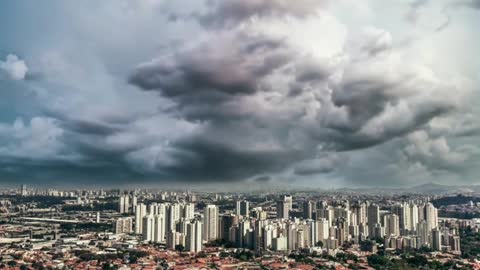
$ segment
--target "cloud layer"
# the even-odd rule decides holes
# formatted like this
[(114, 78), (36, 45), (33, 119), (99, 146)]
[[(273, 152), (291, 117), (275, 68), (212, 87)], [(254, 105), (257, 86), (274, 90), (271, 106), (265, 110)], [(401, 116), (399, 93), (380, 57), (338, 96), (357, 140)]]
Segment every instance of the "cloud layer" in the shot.
[[(474, 88), (469, 77), (452, 70), (447, 74), (421, 57), (411, 57), (425, 53), (421, 48), (398, 46), (394, 32), (367, 23), (359, 28), (341, 20), (342, 11), (331, 1), (299, 1), (230, 0), (226, 1), (202, 1), (190, 7), (183, 2), (151, 1), (120, 5), (100, 4), (89, 14), (90, 5), (64, 4), (59, 7), (65, 17), (56, 18), (62, 22), (73, 15), (73, 23), (51, 35), (72, 43), (53, 41), (28, 53), (30, 59), (22, 60), (11, 54), (0, 65), (4, 80), (0, 81), (9, 91), (0, 93), (11, 98), (11, 104), (0, 105), (9, 113), (0, 122), (0, 169), (6, 181), (29, 179), (43, 183), (74, 181), (81, 183), (149, 184), (178, 182), (199, 183), (215, 182), (234, 183), (249, 181), (256, 183), (328, 183), (332, 186), (379, 184), (388, 177), (392, 186), (406, 183), (415, 177), (429, 182), (434, 178), (450, 179), (462, 176), (468, 164), (478, 157), (478, 150), (473, 146), (479, 131), (464, 117)], [(125, 31), (111, 32), (107, 21), (92, 29), (88, 24), (98, 17), (108, 18), (115, 24), (124, 26)], [(404, 8), (414, 13), (421, 7), (425, 8), (426, 1), (417, 1)], [(97, 41), (90, 45), (72, 33)], [(34, 80), (23, 81), (28, 74), (37, 74)], [(444, 127), (456, 122), (456, 131)], [(442, 57), (431, 50), (426, 50), (435, 57)], [(160, 30), (151, 25), (167, 25)]]

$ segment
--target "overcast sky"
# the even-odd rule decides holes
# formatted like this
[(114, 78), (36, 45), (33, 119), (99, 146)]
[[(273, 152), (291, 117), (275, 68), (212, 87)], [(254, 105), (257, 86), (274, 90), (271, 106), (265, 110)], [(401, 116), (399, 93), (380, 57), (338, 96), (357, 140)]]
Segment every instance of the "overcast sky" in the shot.
[(111, 186), (192, 183), (197, 184), (293, 185), (323, 187), (411, 186), (424, 183), (465, 184), (477, 183), (480, 175), (480, 34), (480, 1), (475, 0), (195, 0), (25, 1), (7, 0), (0, 3), (0, 184), (12, 185), (24, 183), (40, 186)]

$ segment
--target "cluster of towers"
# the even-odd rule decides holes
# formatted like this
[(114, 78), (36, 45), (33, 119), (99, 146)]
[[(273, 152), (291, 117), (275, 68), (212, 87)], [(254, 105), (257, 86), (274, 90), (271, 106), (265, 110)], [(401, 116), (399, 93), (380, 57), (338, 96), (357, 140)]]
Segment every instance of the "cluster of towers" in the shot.
[[(164, 243), (171, 249), (182, 246), (188, 251), (197, 252), (201, 250), (204, 243), (221, 239), (235, 247), (259, 250), (266, 249), (277, 251), (294, 250), (309, 247), (320, 246), (330, 249), (338, 248), (347, 242), (358, 244), (366, 240), (383, 241), (386, 248), (399, 249), (427, 247), (438, 250), (460, 251), (459, 238), (455, 230), (439, 227), (437, 209), (429, 202), (397, 202), (381, 209), (379, 205), (367, 201), (351, 203), (347, 201), (329, 203), (322, 201), (305, 200), (301, 211), (293, 211), (293, 196), (283, 196), (276, 204), (276, 217), (268, 218), (268, 212), (259, 207), (252, 208), (247, 200), (237, 200), (234, 212), (219, 213), (219, 208), (214, 205), (207, 205), (195, 216), (194, 203), (152, 203), (148, 205), (139, 202), (132, 210), (135, 214), (134, 225), (132, 229), (132, 219), (127, 217), (118, 219), (116, 223), (116, 231), (126, 233), (133, 232), (142, 236), (145, 242)], [(120, 212), (129, 213), (127, 195), (120, 197)]]

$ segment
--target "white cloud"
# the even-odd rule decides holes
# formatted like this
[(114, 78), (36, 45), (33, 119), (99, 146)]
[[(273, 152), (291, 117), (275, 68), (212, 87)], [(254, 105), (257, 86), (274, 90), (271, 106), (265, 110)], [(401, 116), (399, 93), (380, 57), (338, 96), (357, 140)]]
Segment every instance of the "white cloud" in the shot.
[(25, 62), (25, 61), (19, 59), (17, 55), (10, 54), (6, 56), (6, 61), (0, 61), (0, 70), (4, 72), (9, 79), (16, 80), (21, 80), (25, 79), (25, 77), (29, 69), (28, 68)]
[(55, 119), (44, 117), (35, 117), (25, 124), (24, 119), (18, 118), (11, 124), (4, 124), (0, 123), (0, 140), (3, 141), (2, 146), (0, 146), (0, 156), (5, 157), (31, 159), (38, 159), (42, 160), (51, 159), (56, 159), (60, 157), (63, 146), (61, 139), (64, 134), (64, 130), (59, 125)]

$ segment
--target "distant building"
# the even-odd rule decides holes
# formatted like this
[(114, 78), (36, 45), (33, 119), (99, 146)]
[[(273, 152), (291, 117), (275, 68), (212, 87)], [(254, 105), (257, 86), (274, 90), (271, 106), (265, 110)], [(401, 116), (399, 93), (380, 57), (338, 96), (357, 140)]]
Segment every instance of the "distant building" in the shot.
[(141, 203), (137, 205), (135, 212), (135, 233), (138, 234), (142, 234), (142, 230), (143, 226), (142, 227), (143, 222), (143, 218), (146, 214), (147, 213), (146, 206), (145, 204)]
[(114, 226), (114, 232), (117, 234), (128, 234), (132, 233), (132, 222), (133, 224), (132, 218), (128, 217), (129, 218), (120, 218), (115, 221)]
[(312, 219), (313, 213), (316, 212), (316, 203), (312, 201), (308, 200), (305, 200), (303, 204), (303, 218), (308, 219)]
[(208, 241), (210, 241), (218, 239), (218, 226), (219, 228), (218, 219), (218, 213), (219, 215), (218, 207), (214, 205), (207, 205), (204, 210), (203, 227), (203, 240)]
[(284, 195), (282, 199), (277, 202), (277, 218), (283, 219), (287, 219), (289, 218), (289, 214), (292, 209), (292, 207), (293, 201), (292, 196), (286, 195)]
[(202, 249), (202, 224), (200, 221), (196, 220), (196, 221), (187, 224), (186, 234), (185, 239), (185, 248), (187, 251), (194, 252), (200, 252)]
[(143, 217), (142, 226), (142, 240), (148, 242), (152, 241), (153, 242), (155, 237), (154, 222), (155, 221), (153, 215), (148, 215)]
[(22, 184), (20, 190), (20, 195), (23, 196), (27, 196), (28, 194), (27, 190), (27, 186), (24, 184)]
[(121, 195), (119, 199), (119, 212), (122, 213), (129, 213), (130, 205), (129, 200), (129, 196), (127, 195)]
[(237, 201), (236, 204), (236, 214), (239, 216), (249, 217), (250, 216), (249, 211), (249, 202), (245, 200), (241, 200), (243, 201)]
[(441, 251), (441, 241), (442, 235), (440, 230), (438, 229), (433, 229), (432, 231), (431, 248), (436, 251)]

